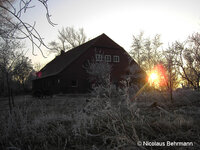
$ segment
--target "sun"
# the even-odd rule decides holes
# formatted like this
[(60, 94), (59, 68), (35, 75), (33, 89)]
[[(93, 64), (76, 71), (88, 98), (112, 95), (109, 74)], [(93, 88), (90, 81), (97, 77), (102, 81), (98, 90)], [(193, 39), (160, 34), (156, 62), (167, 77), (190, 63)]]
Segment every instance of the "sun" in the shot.
[(151, 73), (150, 74), (148, 80), (148, 81), (150, 84), (151, 85), (157, 85), (159, 82), (159, 77), (158, 73), (154, 72), (153, 72)]
[(165, 67), (161, 64), (159, 64), (155, 66), (149, 74), (148, 77), (148, 82), (150, 86), (153, 86), (157, 88), (162, 87), (168, 86), (167, 85), (168, 80), (167, 75), (167, 73)]
[(150, 80), (154, 82), (154, 81), (158, 79), (158, 77), (157, 73), (151, 73), (149, 79)]

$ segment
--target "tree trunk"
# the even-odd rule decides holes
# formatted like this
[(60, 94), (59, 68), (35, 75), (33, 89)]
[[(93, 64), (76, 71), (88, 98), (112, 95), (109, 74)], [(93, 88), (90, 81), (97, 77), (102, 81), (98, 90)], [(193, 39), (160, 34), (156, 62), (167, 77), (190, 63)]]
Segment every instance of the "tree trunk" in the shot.
[(171, 85), (170, 86), (170, 99), (172, 103), (173, 101), (173, 91)]
[(200, 83), (199, 85), (200, 79), (200, 75), (197, 80), (197, 91), (200, 91)]
[(170, 99), (172, 103), (173, 101), (173, 94), (172, 96), (173, 92), (172, 94), (173, 90), (172, 87), (173, 89), (173, 84), (172, 73), (171, 65), (172, 65), (170, 62), (169, 67), (169, 89)]
[(13, 107), (15, 107), (14, 99), (13, 92), (12, 88), (10, 88), (10, 93), (12, 104)]
[(12, 107), (11, 98), (10, 85), (9, 80), (9, 76), (7, 72), (6, 75), (6, 80), (7, 84), (8, 96), (9, 108), (11, 114), (12, 111)]

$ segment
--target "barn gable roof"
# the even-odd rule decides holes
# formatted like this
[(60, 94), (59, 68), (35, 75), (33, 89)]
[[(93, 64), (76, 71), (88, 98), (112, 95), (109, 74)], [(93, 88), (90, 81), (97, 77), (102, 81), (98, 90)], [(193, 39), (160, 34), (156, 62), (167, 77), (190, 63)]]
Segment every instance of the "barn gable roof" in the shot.
[(39, 71), (43, 74), (42, 75), (40, 78), (44, 78), (50, 76), (56, 75), (62, 71), (73, 62), (77, 59), (92, 46), (97, 47), (102, 47), (118, 49), (124, 49), (116, 43), (106, 35), (104, 34), (101, 35), (83, 44), (68, 51), (63, 53), (58, 56), (57, 56), (50, 62)]

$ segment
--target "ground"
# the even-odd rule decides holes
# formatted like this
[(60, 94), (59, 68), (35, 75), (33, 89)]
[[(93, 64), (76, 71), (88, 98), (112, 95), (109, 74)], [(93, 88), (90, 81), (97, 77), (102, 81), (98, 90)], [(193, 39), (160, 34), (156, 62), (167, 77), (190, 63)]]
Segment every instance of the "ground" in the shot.
[[(34, 98), (30, 95), (16, 96), (15, 99), (15, 107), (10, 115), (9, 112), (7, 98), (0, 98), (0, 117), (1, 121), (0, 130), (0, 149), (7, 149), (11, 148), (20, 149), (199, 149), (200, 147), (200, 92), (189, 90), (186, 91), (182, 90), (173, 93), (174, 98), (173, 102), (169, 101), (168, 94), (156, 91), (152, 92), (145, 92), (132, 101), (127, 103), (123, 102), (123, 100), (128, 98), (111, 97), (109, 100), (114, 101), (118, 101), (118, 103), (113, 103), (108, 105), (108, 99), (109, 98), (95, 97), (92, 95), (66, 95), (62, 94), (53, 96), (53, 98), (48, 97), (41, 99)], [(184, 146), (173, 146), (175, 145), (166, 146), (166, 141), (171, 142), (183, 142), (181, 143), (174, 143), (177, 144), (187, 144)], [(105, 101), (107, 103), (99, 105), (99, 101)], [(163, 144), (164, 141), (165, 146), (158, 146), (159, 144)], [(143, 143), (138, 143), (140, 141)]]

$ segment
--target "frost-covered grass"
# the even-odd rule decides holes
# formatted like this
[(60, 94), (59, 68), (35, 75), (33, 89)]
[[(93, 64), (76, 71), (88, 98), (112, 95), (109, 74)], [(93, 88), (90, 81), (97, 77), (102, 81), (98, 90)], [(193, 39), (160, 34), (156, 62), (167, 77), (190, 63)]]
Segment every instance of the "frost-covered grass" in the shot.
[[(73, 112), (77, 112), (80, 108), (85, 103), (80, 101), (87, 99), (85, 98), (75, 97), (77, 98), (62, 96), (58, 96), (51, 99), (50, 98), (44, 99), (34, 99), (29, 96), (22, 101), (20, 96), (20, 102), (17, 102), (18, 99), (16, 98), (16, 106), (13, 110), (11, 114), (5, 108), (5, 111), (1, 111), (0, 118), (0, 149), (61, 149), (66, 149), (69, 139), (73, 138), (72, 130), (72, 126), (74, 122), (73, 116)], [(79, 107), (76, 106), (79, 105)]]
[(16, 106), (11, 115), (6, 109), (1, 111), (0, 118), (0, 149), (13, 149), (28, 150), (37, 149), (51, 150), (55, 149), (59, 150), (70, 149), (90, 149), (94, 150), (101, 149), (169, 149), (169, 147), (149, 147), (137, 146), (137, 141), (158, 141), (156, 142), (174, 141), (193, 142), (195, 146), (189, 147), (170, 147), (170, 149), (200, 149), (200, 92), (186, 90), (173, 92), (174, 98), (173, 104), (169, 100), (168, 93), (155, 91), (153, 92), (144, 92), (133, 101), (129, 101), (133, 95), (133, 92), (126, 88), (116, 92), (112, 86), (105, 90), (101, 88), (96, 88), (92, 95), (82, 95), (76, 96), (70, 95), (58, 95), (53, 97), (52, 99), (48, 98), (39, 100), (31, 97), (21, 97), (19, 102), (16, 102)]

